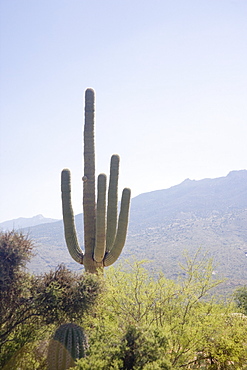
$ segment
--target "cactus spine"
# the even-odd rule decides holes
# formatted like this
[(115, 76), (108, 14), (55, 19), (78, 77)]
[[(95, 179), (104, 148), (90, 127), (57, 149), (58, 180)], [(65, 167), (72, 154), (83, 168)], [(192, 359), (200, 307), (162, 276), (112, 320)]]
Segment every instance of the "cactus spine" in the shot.
[(63, 213), (64, 228), (67, 247), (72, 257), (79, 263), (84, 265), (86, 272), (94, 273), (106, 266), (113, 264), (120, 255), (125, 243), (127, 231), (130, 200), (130, 189), (126, 188), (123, 190), (119, 217), (117, 223), (118, 187), (119, 165), (119, 155), (113, 155), (111, 159), (107, 207), (106, 204), (106, 175), (101, 173), (98, 177), (97, 196), (97, 203), (95, 208), (95, 158), (94, 135), (94, 91), (91, 89), (87, 89), (85, 95), (85, 114), (84, 137), (84, 165), (83, 188), (83, 204), (84, 226), (84, 254), (79, 245), (75, 229), (74, 216), (71, 201), (71, 195), (70, 172), (67, 168), (62, 171), (61, 182)]
[(85, 352), (88, 347), (86, 337), (81, 327), (74, 324), (70, 323), (61, 325), (56, 331), (52, 340), (50, 341), (48, 349), (48, 355), (47, 359), (48, 363), (48, 370), (64, 370), (69, 368), (75, 366), (75, 360), (85, 357)]

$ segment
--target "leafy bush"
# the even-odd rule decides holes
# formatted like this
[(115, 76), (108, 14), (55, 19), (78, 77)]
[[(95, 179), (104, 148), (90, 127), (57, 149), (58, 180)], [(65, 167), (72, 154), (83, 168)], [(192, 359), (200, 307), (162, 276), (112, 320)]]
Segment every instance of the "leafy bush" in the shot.
[(90, 309), (91, 309), (100, 291), (101, 281), (96, 275), (86, 273), (82, 275), (70, 271), (63, 265), (59, 265), (56, 270), (37, 277), (33, 277), (31, 291), (36, 309), (36, 314), (42, 317), (42, 321), (47, 324), (54, 323), (61, 323), (67, 321), (73, 321), (77, 319), (81, 320), (82, 316)]
[(235, 295), (235, 301), (238, 307), (247, 315), (247, 286), (245, 286), (238, 288), (235, 292), (234, 297)]
[[(32, 347), (32, 343), (42, 341), (48, 341), (49, 337), (54, 329), (54, 325), (60, 324), (64, 321), (80, 320), (87, 311), (92, 308), (101, 289), (101, 283), (99, 278), (90, 274), (79, 275), (70, 271), (61, 265), (54, 271), (38, 276), (32, 276), (24, 270), (26, 262), (31, 258), (33, 245), (32, 241), (21, 233), (14, 231), (0, 234), (0, 345), (1, 349), (0, 358), (0, 367), (11, 365), (11, 369), (15, 369), (16, 366), (21, 369), (20, 363), (24, 361), (24, 369), (28, 367), (24, 359), (29, 358), (32, 363), (37, 362), (26, 349)], [(34, 368), (39, 368), (42, 361), (38, 361)]]
[(84, 322), (88, 332), (90, 348), (87, 357), (78, 361), (76, 369), (106, 370), (110, 369), (121, 370), (178, 369), (182, 368), (191, 369), (203, 368), (212, 369), (243, 369), (247, 364), (247, 331), (246, 320), (240, 315), (233, 313), (237, 309), (234, 305), (217, 302), (210, 294), (212, 288), (220, 283), (213, 278), (212, 261), (197, 261), (197, 258), (187, 259), (183, 268), (184, 276), (177, 282), (167, 280), (163, 274), (152, 276), (144, 267), (144, 262), (137, 262), (126, 267), (110, 268), (106, 275), (106, 290), (101, 298), (94, 316), (88, 316)]

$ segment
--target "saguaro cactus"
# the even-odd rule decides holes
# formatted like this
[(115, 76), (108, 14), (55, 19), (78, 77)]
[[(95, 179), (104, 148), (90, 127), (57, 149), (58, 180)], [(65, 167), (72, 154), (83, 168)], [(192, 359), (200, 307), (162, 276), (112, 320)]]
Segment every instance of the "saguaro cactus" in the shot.
[(70, 172), (67, 168), (62, 171), (61, 182), (63, 213), (64, 228), (66, 243), (69, 251), (74, 260), (84, 265), (86, 271), (94, 273), (106, 266), (108, 266), (115, 262), (119, 256), (125, 243), (127, 231), (130, 200), (130, 189), (124, 188), (122, 195), (120, 212), (118, 218), (118, 187), (119, 165), (119, 155), (113, 155), (111, 159), (107, 207), (106, 204), (106, 175), (101, 173), (98, 177), (97, 198), (97, 203), (95, 207), (95, 158), (94, 135), (94, 91), (91, 89), (87, 89), (85, 95), (85, 114), (84, 137), (84, 165), (83, 188), (83, 204), (84, 226), (84, 254), (79, 245), (76, 233), (71, 198)]
[(72, 323), (61, 325), (56, 331), (53, 338), (49, 343), (47, 360), (48, 364), (48, 370), (65, 370), (75, 366), (75, 360), (85, 357), (85, 353), (88, 346), (86, 337), (81, 327)]

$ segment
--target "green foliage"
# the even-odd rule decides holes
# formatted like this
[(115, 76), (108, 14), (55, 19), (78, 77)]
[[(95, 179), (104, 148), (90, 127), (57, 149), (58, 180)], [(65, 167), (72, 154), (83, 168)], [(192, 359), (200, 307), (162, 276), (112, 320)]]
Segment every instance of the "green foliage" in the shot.
[(87, 357), (78, 361), (76, 369), (106, 370), (111, 369), (127, 370), (156, 369), (178, 369), (182, 368), (191, 369), (203, 368), (212, 369), (243, 369), (247, 364), (247, 329), (245, 316), (233, 313), (236, 306), (215, 301), (211, 294), (211, 289), (221, 282), (215, 280), (212, 273), (212, 261), (200, 261), (196, 257), (187, 260), (183, 268), (183, 277), (176, 282), (167, 280), (163, 274), (156, 276), (151, 276), (141, 262), (109, 269), (106, 274), (106, 290), (99, 303), (94, 317), (89, 316), (84, 323), (87, 327), (89, 338), (89, 351)]
[(9, 290), (13, 286), (13, 282), (19, 278), (19, 274), (21, 274), (21, 268), (25, 266), (26, 262), (29, 261), (32, 255), (32, 241), (28, 239), (28, 237), (23, 235), (21, 232), (16, 232), (13, 231), (9, 232), (0, 232), (0, 278), (1, 290), (0, 292), (2, 300), (3, 298), (2, 294)]
[(164, 369), (171, 369), (169, 361), (160, 360), (166, 355), (167, 345), (167, 340), (165, 336), (162, 336), (160, 332), (156, 330), (150, 332), (147, 330), (145, 331), (134, 326), (128, 326), (127, 330), (122, 339), (120, 347), (120, 356), (123, 362), (123, 369), (130, 370), (134, 368), (140, 369), (145, 368), (147, 364), (151, 365), (157, 364), (157, 360), (160, 364), (162, 363)]
[(0, 311), (1, 321), (6, 316), (8, 316), (20, 303), (18, 299), (20, 295), (25, 296), (25, 290), (28, 285), (29, 277), (23, 270), (23, 268), (28, 260), (29, 261), (32, 255), (32, 242), (25, 236), (21, 233), (12, 231), (7, 233), (0, 232)]
[[(22, 328), (22, 322), (27, 319), (32, 311), (32, 305), (30, 305), (28, 310), (25, 304), (29, 299), (29, 293), (31, 285), (31, 277), (23, 269), (27, 261), (31, 258), (32, 242), (25, 236), (21, 233), (12, 231), (13, 232), (0, 233), (0, 343), (1, 351), (0, 366), (10, 357), (11, 353), (20, 348), (23, 344), (26, 338), (30, 336), (29, 330), (23, 330), (23, 335), (21, 335), (17, 328)], [(13, 331), (16, 331), (16, 340), (13, 341)], [(7, 342), (7, 346), (3, 347), (3, 346)]]
[[(9, 345), (14, 342), (7, 342), (4, 346), (4, 348), (9, 355), (7, 361), (3, 362), (3, 356), (1, 356), (1, 361), (3, 365), (3, 370), (41, 370), (47, 370), (47, 360), (46, 362), (48, 342), (54, 328), (52, 326), (40, 328), (38, 331), (37, 327), (32, 325), (29, 331), (29, 337), (23, 338), (23, 332), (21, 329), (19, 332), (19, 338), (22, 338), (22, 344), (15, 348), (15, 350)], [(16, 342), (17, 340), (16, 335), (13, 335), (13, 341)], [(27, 325), (24, 326), (27, 328)]]
[[(32, 351), (34, 355), (30, 356), (31, 343), (36, 343), (42, 340), (48, 340), (51, 334), (54, 330), (54, 325), (60, 324), (65, 321), (80, 320), (87, 311), (92, 308), (101, 289), (101, 280), (95, 275), (88, 274), (80, 275), (67, 270), (64, 266), (60, 266), (54, 271), (38, 276), (32, 276), (24, 271), (25, 264), (31, 256), (32, 248), (32, 243), (30, 239), (17, 232), (13, 232), (0, 234), (0, 268), (0, 292), (1, 296), (0, 305), (0, 367), (6, 366), (6, 370), (10, 365), (12, 369), (22, 369), (19, 361), (23, 362), (23, 369), (31, 368), (30, 363), (35, 363), (38, 352)], [(37, 366), (42, 366), (39, 360)], [(27, 365), (28, 357), (31, 362)]]
[(83, 330), (81, 327), (72, 323), (61, 325), (56, 331), (52, 340), (50, 341), (48, 351), (48, 370), (65, 370), (71, 367), (75, 367), (75, 360), (84, 357), (87, 347), (87, 340)]
[(117, 329), (112, 327), (112, 331), (105, 330), (107, 332), (99, 334), (98, 332), (99, 337), (95, 337), (91, 338), (88, 356), (77, 362), (76, 369), (91, 370), (104, 370), (113, 369), (117, 370), (130, 369), (160, 369), (171, 370), (172, 368), (168, 358), (166, 360), (167, 341), (164, 335), (156, 330), (154, 331), (132, 326), (127, 326), (125, 333), (121, 330), (120, 334), (116, 332)]
[(96, 276), (86, 273), (83, 275), (72, 272), (67, 269), (62, 264), (54, 271), (52, 271), (41, 276), (34, 277), (31, 291), (35, 304), (37, 314), (42, 317), (44, 323), (48, 324), (56, 322), (59, 323), (66, 321), (71, 321), (80, 319), (93, 305), (99, 293), (101, 285), (101, 280)]
[(236, 290), (234, 295), (235, 301), (238, 307), (247, 315), (247, 286), (244, 286), (237, 289)]
[[(204, 339), (204, 356), (210, 364), (209, 369), (247, 369), (247, 345), (246, 341), (247, 335), (247, 317), (237, 313), (230, 312), (228, 313), (222, 314), (209, 322), (210, 328), (207, 332), (211, 334)], [(211, 324), (212, 321), (214, 325)]]

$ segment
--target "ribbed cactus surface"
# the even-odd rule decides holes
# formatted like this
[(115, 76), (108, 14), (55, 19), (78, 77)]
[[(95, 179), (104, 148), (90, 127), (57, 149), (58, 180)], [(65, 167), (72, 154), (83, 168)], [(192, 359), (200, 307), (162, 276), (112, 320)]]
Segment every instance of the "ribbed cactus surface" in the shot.
[(85, 356), (85, 352), (87, 348), (87, 340), (82, 328), (79, 326), (72, 323), (61, 325), (56, 331), (53, 338), (50, 342), (48, 350), (48, 370), (64, 370), (69, 368), (75, 366), (75, 360), (79, 359)]
[(63, 211), (63, 218), (66, 243), (69, 251), (74, 260), (84, 265), (86, 271), (94, 273), (98, 270), (115, 262), (121, 253), (125, 243), (127, 231), (130, 201), (130, 189), (124, 188), (122, 195), (120, 212), (118, 218), (118, 194), (119, 158), (118, 154), (111, 157), (108, 197), (106, 196), (107, 190), (107, 181), (105, 173), (98, 176), (97, 189), (97, 202), (96, 202), (95, 179), (95, 156), (94, 133), (94, 113), (95, 97), (93, 89), (87, 89), (85, 96), (85, 114), (84, 137), (84, 165), (83, 188), (84, 241), (84, 253), (80, 247), (78, 241), (75, 227), (73, 210), (71, 200), (71, 179), (70, 172), (67, 168), (62, 171), (61, 184)]

